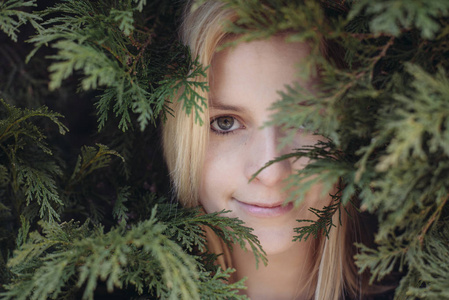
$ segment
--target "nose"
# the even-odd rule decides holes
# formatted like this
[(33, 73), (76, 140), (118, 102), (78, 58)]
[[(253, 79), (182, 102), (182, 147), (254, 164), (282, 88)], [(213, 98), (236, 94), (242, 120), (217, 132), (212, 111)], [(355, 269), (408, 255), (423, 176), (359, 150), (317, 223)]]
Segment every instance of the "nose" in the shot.
[[(245, 175), (249, 181), (256, 172), (260, 170), (266, 163), (286, 153), (278, 150), (278, 139), (280, 135), (279, 129), (275, 127), (267, 127), (259, 130), (248, 143), (247, 150), (245, 168)], [(254, 179), (264, 185), (269, 186), (274, 186), (280, 183), (291, 174), (292, 168), (290, 160), (286, 159), (272, 164), (264, 169), (256, 175)]]

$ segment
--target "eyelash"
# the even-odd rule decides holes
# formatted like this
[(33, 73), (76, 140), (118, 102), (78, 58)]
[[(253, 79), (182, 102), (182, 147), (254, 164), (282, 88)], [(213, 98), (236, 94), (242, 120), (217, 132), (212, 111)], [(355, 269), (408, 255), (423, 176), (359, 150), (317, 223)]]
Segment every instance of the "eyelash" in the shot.
[[(224, 136), (225, 135), (231, 134), (235, 134), (238, 129), (244, 128), (241, 121), (240, 121), (235, 117), (231, 115), (219, 115), (221, 116), (217, 116), (211, 119), (210, 123), (210, 127), (211, 131), (215, 134)], [(217, 130), (212, 127), (213, 122), (217, 121), (217, 119), (221, 118), (225, 118), (223, 117), (229, 117), (235, 120), (233, 121), (236, 122), (240, 123), (240, 127), (236, 129), (228, 131), (223, 131)]]

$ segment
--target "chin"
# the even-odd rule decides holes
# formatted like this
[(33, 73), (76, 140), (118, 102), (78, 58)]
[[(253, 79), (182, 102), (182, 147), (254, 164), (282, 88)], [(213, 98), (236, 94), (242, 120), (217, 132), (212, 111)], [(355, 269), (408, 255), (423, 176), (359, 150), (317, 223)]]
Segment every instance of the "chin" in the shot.
[(256, 227), (253, 233), (258, 237), (263, 249), (267, 255), (272, 255), (281, 254), (289, 251), (299, 246), (300, 242), (293, 242), (293, 231), (291, 227), (290, 230), (272, 230), (260, 229), (259, 231)]

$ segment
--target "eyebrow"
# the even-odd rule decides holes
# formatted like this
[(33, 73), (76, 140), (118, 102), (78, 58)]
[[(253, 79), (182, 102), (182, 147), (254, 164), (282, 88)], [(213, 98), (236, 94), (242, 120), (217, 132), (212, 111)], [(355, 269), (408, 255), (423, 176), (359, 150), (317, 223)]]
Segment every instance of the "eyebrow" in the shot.
[(247, 111), (246, 109), (240, 106), (230, 105), (223, 103), (216, 99), (211, 99), (210, 103), (210, 108), (216, 109), (219, 110), (232, 111), (239, 112), (243, 112)]

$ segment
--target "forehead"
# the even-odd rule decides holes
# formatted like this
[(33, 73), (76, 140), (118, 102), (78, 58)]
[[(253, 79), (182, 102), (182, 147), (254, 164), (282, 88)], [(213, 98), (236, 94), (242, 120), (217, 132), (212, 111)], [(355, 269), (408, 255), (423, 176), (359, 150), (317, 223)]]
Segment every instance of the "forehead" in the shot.
[(284, 89), (286, 84), (290, 84), (297, 80), (301, 84), (308, 84), (305, 82), (301, 83), (301, 79), (297, 76), (298, 70), (297, 65), (305, 59), (310, 53), (310, 48), (308, 44), (304, 43), (285, 43), (284, 37), (276, 36), (269, 39), (240, 43), (237, 46), (220, 51), (215, 54), (212, 60), (210, 74), (211, 102), (215, 99), (219, 99), (223, 101), (227, 99), (246, 99), (271, 94), (269, 95), (277, 99), (277, 91)]
[[(230, 46), (220, 51), (216, 52), (214, 57), (219, 57), (221, 54), (229, 52), (240, 53), (245, 53), (253, 55), (275, 54), (276, 57), (283, 57), (288, 56), (291, 58), (298, 58), (298, 55), (302, 55), (299, 52), (305, 51), (307, 54), (310, 52), (311, 48), (309, 44), (302, 42), (286, 42), (287, 35), (276, 35), (266, 39), (254, 40), (247, 42), (242, 42), (238, 43), (234, 46)], [(233, 38), (228, 39), (232, 42)], [(225, 40), (226, 43), (229, 40)]]

